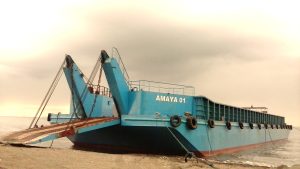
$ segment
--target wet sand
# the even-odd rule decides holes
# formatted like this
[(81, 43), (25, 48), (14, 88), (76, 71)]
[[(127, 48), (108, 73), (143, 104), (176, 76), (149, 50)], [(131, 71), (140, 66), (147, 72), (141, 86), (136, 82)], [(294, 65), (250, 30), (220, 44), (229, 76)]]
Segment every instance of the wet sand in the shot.
[[(49, 169), (60, 168), (67, 169), (100, 168), (117, 169), (121, 168), (126, 169), (187, 169), (195, 169), (199, 168), (204, 169), (210, 169), (214, 168), (223, 169), (236, 169), (234, 168), (243, 169), (266, 169), (270, 167), (267, 167), (252, 166), (243, 164), (224, 164), (216, 162), (212, 162), (214, 166), (211, 166), (204, 161), (197, 162), (195, 159), (189, 160), (186, 164), (183, 157), (166, 156), (137, 154), (109, 154), (103, 153), (69, 149), (48, 148), (28, 147), (17, 147), (8, 145), (0, 144), (0, 169), (18, 169), (20, 168), (27, 169), (44, 168)], [(281, 166), (282, 169), (288, 167)]]

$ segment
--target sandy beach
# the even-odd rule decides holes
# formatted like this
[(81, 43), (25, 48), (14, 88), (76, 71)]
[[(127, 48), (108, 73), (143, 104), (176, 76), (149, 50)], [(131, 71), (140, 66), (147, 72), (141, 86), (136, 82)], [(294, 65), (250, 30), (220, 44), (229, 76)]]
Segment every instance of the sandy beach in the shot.
[[(30, 147), (17, 147), (8, 145), (0, 144), (0, 169), (17, 169), (21, 168), (25, 169), (46, 168), (46, 169), (59, 168), (69, 169), (96, 168), (104, 168), (115, 169), (119, 168), (130, 169), (155, 169), (159, 168), (168, 169), (197, 169), (195, 168), (208, 169), (214, 168), (223, 169), (232, 169), (236, 168), (243, 169), (267, 169), (268, 167), (253, 166), (242, 164), (225, 164), (213, 162), (213, 166), (208, 165), (207, 163), (200, 160), (198, 163), (195, 159), (189, 160), (186, 164), (183, 157), (164, 156), (158, 155), (124, 154), (109, 154), (103, 153), (69, 149), (46, 148)], [(281, 166), (282, 169), (288, 167)], [(300, 167), (294, 166), (293, 169)]]

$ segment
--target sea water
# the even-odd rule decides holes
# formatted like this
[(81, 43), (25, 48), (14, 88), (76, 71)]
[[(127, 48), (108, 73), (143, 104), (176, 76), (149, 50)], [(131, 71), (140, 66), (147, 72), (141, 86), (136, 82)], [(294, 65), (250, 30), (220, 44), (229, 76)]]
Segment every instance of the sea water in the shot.
[[(291, 132), (288, 140), (277, 143), (272, 143), (253, 149), (237, 153), (215, 156), (213, 159), (224, 162), (233, 163), (240, 163), (256, 165), (269, 166), (277, 166), (284, 165), (291, 166), (296, 164), (300, 164), (300, 128), (295, 128), (295, 126)], [(32, 118), (30, 117), (0, 117), (0, 138), (12, 132), (22, 130), (28, 128), (31, 122)], [(72, 143), (66, 138), (61, 138), (54, 141), (52, 145), (53, 148), (61, 148), (63, 149), (68, 148), (72, 148)], [(35, 146), (48, 147), (51, 145), (51, 141), (50, 141), (35, 145)], [(45, 118), (41, 118), (37, 126), (49, 124)]]
[(284, 165), (291, 166), (296, 164), (300, 164), (300, 128), (294, 127), (292, 131), (290, 132), (289, 139), (283, 141), (272, 143), (267, 144), (250, 150), (242, 151), (237, 153), (222, 155), (214, 157), (213, 158), (220, 161), (227, 162), (240, 163), (258, 165), (273, 167)]

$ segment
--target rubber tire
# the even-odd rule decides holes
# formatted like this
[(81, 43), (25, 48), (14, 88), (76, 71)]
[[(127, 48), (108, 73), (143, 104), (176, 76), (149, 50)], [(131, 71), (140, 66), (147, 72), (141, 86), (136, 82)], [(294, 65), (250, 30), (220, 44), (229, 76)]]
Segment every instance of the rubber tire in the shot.
[(268, 124), (265, 123), (264, 125), (265, 129), (268, 129)]
[(175, 116), (171, 116), (170, 119), (170, 123), (172, 127), (177, 127), (181, 125), (181, 118), (177, 115), (173, 115)]
[(251, 129), (253, 129), (253, 123), (249, 123), (250, 130)]
[(226, 123), (226, 128), (229, 130), (231, 130), (231, 123), (232, 122), (228, 121)]
[(239, 122), (239, 125), (240, 129), (243, 129), (244, 127), (243, 123), (241, 122)]
[(259, 122), (257, 125), (259, 130), (261, 130), (261, 124)]
[(207, 123), (209, 124), (207, 125), (211, 128), (214, 128), (215, 127), (215, 123), (214, 120), (209, 119)]
[(197, 119), (194, 117), (189, 117), (186, 119), (187, 123), (187, 127), (190, 129), (196, 129), (197, 127)]

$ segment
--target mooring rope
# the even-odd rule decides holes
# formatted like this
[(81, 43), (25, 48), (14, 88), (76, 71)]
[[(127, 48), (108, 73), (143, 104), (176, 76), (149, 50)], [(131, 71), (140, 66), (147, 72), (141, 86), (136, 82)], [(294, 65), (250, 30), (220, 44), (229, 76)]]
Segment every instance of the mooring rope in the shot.
[(208, 127), (208, 120), (209, 118), (206, 114), (205, 112), (206, 120), (207, 118), (206, 125), (207, 138), (209, 145), (210, 149), (209, 153), (212, 152), (212, 148), (211, 143), (209, 136)]
[(192, 159), (190, 158), (195, 158), (197, 160), (197, 164), (199, 160), (200, 160), (209, 166), (213, 168), (215, 168), (213, 164), (214, 163), (212, 163), (207, 160), (202, 158), (198, 158), (194, 153), (189, 151), (184, 145), (176, 136), (169, 128), (169, 127), (166, 126), (166, 127), (173, 137), (180, 145), (186, 152), (185, 159), (185, 161), (186, 163), (188, 158)]
[(180, 145), (187, 153), (192, 153), (194, 152), (190, 152), (181, 142), (176, 136), (169, 128), (170, 127), (166, 127), (171, 134)]

